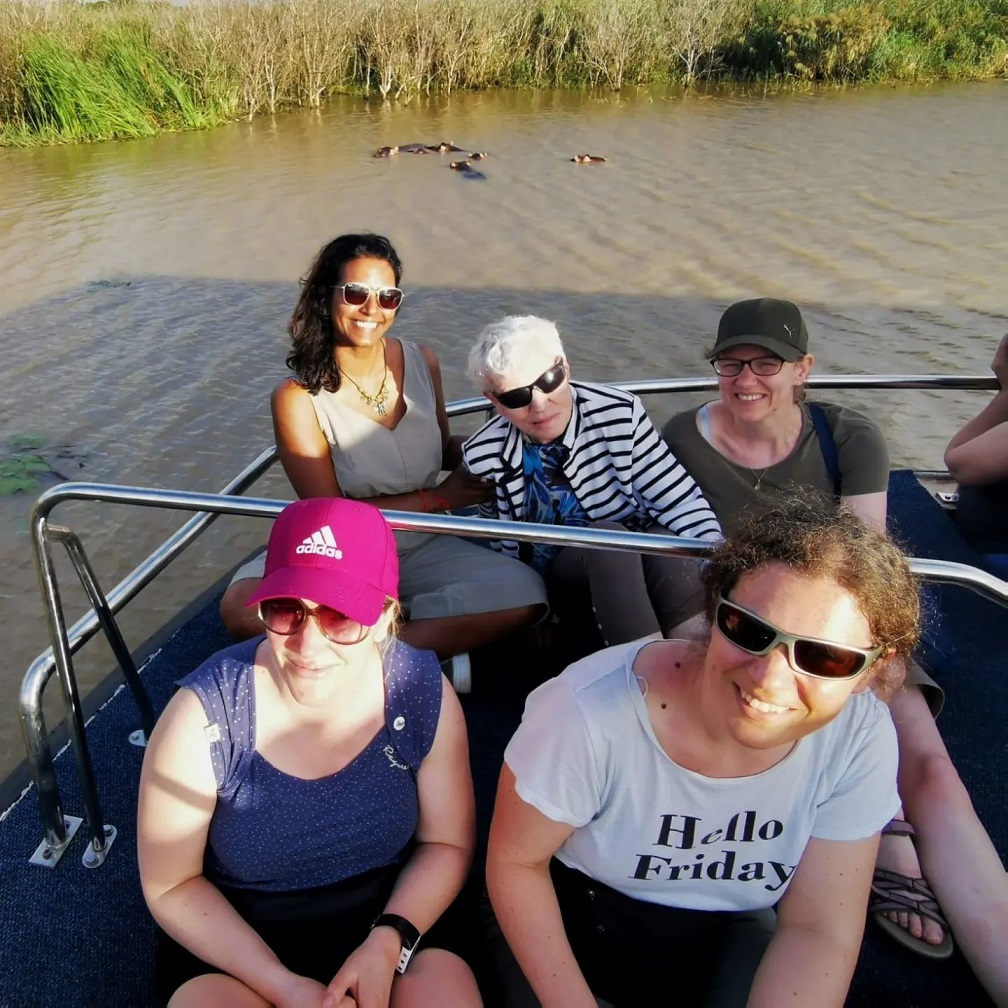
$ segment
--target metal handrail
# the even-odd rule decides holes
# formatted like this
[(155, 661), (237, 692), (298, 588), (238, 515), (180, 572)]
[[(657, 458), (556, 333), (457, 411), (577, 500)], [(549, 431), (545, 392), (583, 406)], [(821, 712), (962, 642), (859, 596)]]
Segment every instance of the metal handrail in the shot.
[[(217, 494), (200, 494), (83, 483), (64, 484), (42, 493), (31, 514), (32, 541), (52, 646), (28, 667), (19, 695), (19, 714), (29, 770), (36, 786), (46, 843), (56, 852), (68, 843), (42, 705), (42, 694), (54, 670), (58, 672), (66, 706), (69, 729), (87, 809), (93, 851), (100, 860), (104, 850), (104, 835), (71, 657), (102, 628), (136, 696), (146, 723), (145, 694), (113, 617), (212, 524), (220, 514), (271, 516), (277, 514), (287, 502), (238, 497), (264, 474), (276, 459), (276, 447), (269, 447)], [(58, 503), (69, 499), (126, 503), (199, 512), (103, 597), (78, 538), (70, 530), (49, 525), (48, 515)], [(703, 554), (707, 547), (694, 541), (636, 533), (573, 529), (459, 517), (386, 512), (394, 528), (509, 539), (681, 555)], [(863, 375), (815, 375), (807, 383), (814, 388), (876, 388), (992, 390), (999, 386), (993, 376)], [(74, 567), (94, 607), (67, 630), (48, 545), (57, 540), (67, 548)], [(936, 561), (912, 561), (916, 571), (929, 579), (959, 583), (1003, 604), (1008, 604), (1005, 583), (972, 568)], [(617, 387), (642, 395), (715, 390), (718, 380), (711, 376), (612, 383)], [(448, 405), (450, 418), (488, 411), (488, 401), (480, 396)]]
[[(813, 389), (856, 389), (996, 391), (1000, 387), (997, 379), (992, 375), (950, 376), (940, 375), (894, 375), (814, 374), (808, 377), (805, 387)], [(715, 391), (719, 386), (716, 375), (668, 379), (650, 379), (610, 382), (611, 386), (642, 396), (672, 393), (689, 393)], [(489, 401), (481, 396), (457, 401), (449, 406), (449, 416), (460, 416), (485, 411), (490, 407)]]
[[(67, 631), (64, 625), (55, 576), (47, 546), (47, 515), (63, 497), (59, 492), (65, 485), (44, 491), (33, 509), (30, 524), (37, 571), (53, 644), (31, 663), (22, 681), (18, 700), (19, 718), (29, 771), (36, 787), (46, 842), (53, 852), (59, 852), (67, 843), (66, 825), (60, 805), (58, 788), (41, 699), (47, 684), (60, 664), (71, 665), (73, 655), (103, 627), (96, 609), (89, 611)], [(112, 618), (214, 522), (220, 514), (211, 512), (196, 515), (170, 537), (108, 593), (106, 606)], [(256, 458), (221, 490), (221, 495), (240, 494), (257, 481), (276, 459), (276, 448), (270, 447)], [(83, 730), (74, 676), (60, 674), (71, 737)], [(83, 584), (87, 587), (87, 575), (71, 554), (71, 560)], [(57, 662), (57, 651), (64, 651), (61, 661)], [(78, 762), (79, 774), (88, 775)], [(105, 840), (102, 836), (98, 842), (100, 851)], [(115, 653), (118, 647), (109, 639)]]

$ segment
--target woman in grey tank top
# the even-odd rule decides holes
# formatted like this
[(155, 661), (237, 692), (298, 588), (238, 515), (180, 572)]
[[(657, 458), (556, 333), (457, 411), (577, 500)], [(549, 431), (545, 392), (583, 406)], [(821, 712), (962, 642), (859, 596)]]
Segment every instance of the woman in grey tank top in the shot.
[[(401, 260), (386, 237), (367, 233), (341, 235), (324, 247), (313, 262), (288, 327), (293, 346), (285, 362), (294, 374), (275, 388), (271, 402), (276, 442), (284, 469), (298, 497), (347, 496), (397, 511), (442, 512), (481, 503), (493, 489), (461, 467), (461, 439), (450, 434), (437, 356), (426, 347), (387, 337), (403, 298)], [(547, 594), (539, 576), (523, 564), (456, 537), (397, 532), (401, 569), (401, 598), (408, 618), (400, 637), (416, 647), (434, 650), (441, 658), (461, 655), (534, 621), (544, 610)], [(222, 615), (231, 634), (239, 639), (263, 632), (256, 615), (245, 606), (261, 575), (251, 564), (241, 570), (222, 600)]]

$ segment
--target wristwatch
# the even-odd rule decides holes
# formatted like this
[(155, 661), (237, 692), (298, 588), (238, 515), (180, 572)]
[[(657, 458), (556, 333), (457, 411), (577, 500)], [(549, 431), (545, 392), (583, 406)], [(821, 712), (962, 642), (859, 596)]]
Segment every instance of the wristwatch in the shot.
[(391, 913), (382, 913), (375, 920), (371, 926), (371, 930), (380, 926), (392, 927), (399, 934), (401, 941), (401, 950), (396, 972), (400, 974), (404, 973), (420, 939), (421, 933), (410, 921), (400, 915)]

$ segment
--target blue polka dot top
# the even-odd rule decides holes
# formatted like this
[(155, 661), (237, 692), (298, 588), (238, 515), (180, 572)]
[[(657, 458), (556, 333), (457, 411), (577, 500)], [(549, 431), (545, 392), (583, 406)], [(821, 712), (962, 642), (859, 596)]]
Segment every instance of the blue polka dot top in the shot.
[(326, 885), (404, 860), (418, 822), (417, 770), (433, 744), (441, 706), (442, 674), (435, 655), (396, 641), (385, 655), (385, 725), (350, 764), (329, 777), (310, 781), (284, 774), (262, 758), (254, 749), (255, 721), (254, 656), (261, 637), (220, 651), (177, 684), (195, 691), (205, 711), (219, 798), (210, 825), (204, 871), (214, 883), (265, 892), (286, 892)]

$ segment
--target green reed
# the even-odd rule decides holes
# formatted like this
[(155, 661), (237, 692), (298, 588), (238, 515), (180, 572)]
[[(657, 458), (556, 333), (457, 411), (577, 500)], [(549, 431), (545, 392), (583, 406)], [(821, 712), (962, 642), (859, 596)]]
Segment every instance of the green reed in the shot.
[(1008, 74), (1008, 0), (875, 0), (858, 4), (847, 0), (758, 0), (744, 31), (723, 48), (724, 66), (730, 77), (817, 81), (840, 83), (880, 80), (915, 82), (945, 79), (988, 78)]
[(231, 0), (195, 0), (183, 6), (125, 0), (84, 5), (68, 0), (40, 5), (33, 0), (0, 0), (0, 144), (136, 137), (167, 130), (199, 127), (294, 107), (318, 107), (336, 93), (354, 93), (407, 103), (416, 96), (465, 89), (582, 87), (615, 90), (641, 84), (763, 80), (786, 86), (817, 82), (844, 84), (866, 81), (985, 77), (1008, 74), (1008, 0), (578, 0), (264, 0), (239, 4)]
[(226, 121), (211, 95), (197, 93), (180, 71), (175, 71), (166, 64), (164, 51), (143, 23), (105, 21), (95, 26), (95, 30), (73, 34), (51, 30), (47, 24), (28, 26), (20, 38), (17, 72), (0, 75), (0, 82), (12, 82), (15, 86), (0, 97), (0, 139), (15, 143), (39, 143), (151, 136), (167, 130), (188, 129)]

